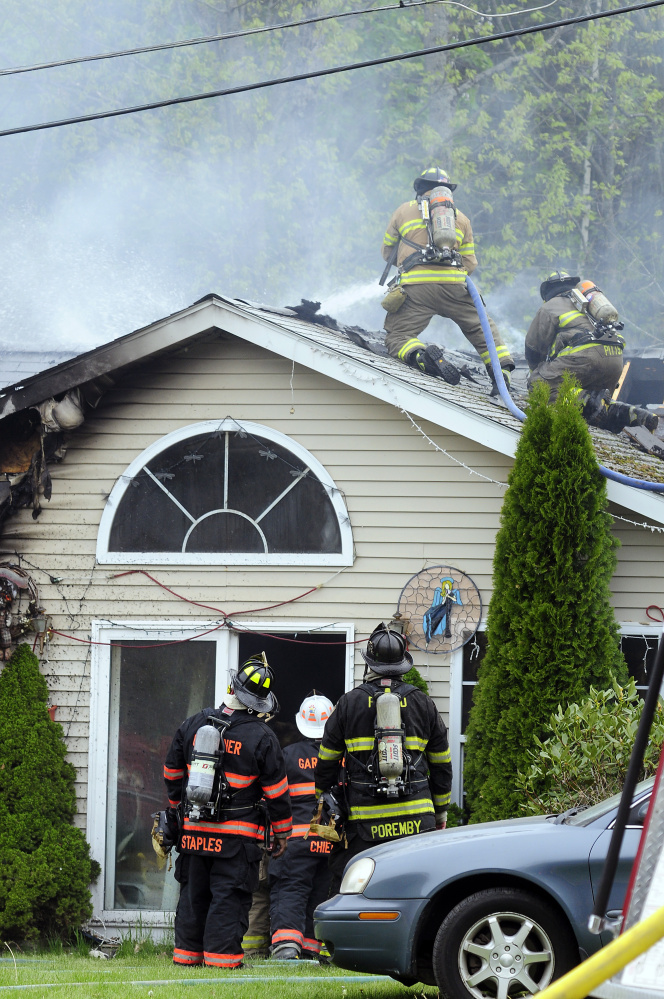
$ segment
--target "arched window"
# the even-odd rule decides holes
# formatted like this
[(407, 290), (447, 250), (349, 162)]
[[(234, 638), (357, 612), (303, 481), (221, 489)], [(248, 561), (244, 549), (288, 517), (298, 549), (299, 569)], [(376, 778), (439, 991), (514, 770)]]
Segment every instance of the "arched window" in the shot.
[(352, 565), (352, 534), (348, 514), (341, 493), (322, 465), (305, 449), (288, 437), (262, 425), (229, 419), (194, 424), (171, 433), (146, 449), (117, 481), (109, 497), (101, 519), (96, 557), (100, 563), (303, 565)]

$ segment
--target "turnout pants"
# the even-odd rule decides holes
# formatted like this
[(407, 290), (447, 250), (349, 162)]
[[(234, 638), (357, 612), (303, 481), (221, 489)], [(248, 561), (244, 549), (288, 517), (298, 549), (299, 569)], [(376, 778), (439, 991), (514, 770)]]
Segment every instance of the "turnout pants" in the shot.
[[(415, 349), (423, 349), (427, 345), (419, 339), (419, 334), (427, 327), (433, 315), (439, 315), (455, 322), (480, 356), (487, 368), (491, 367), (490, 357), (482, 329), (479, 315), (465, 284), (430, 283), (402, 285), (407, 297), (397, 312), (386, 314), (384, 327), (387, 332), (385, 343), (391, 356), (406, 361), (409, 354)], [(502, 368), (513, 369), (514, 364), (493, 320), (489, 318), (489, 323)]]
[(259, 848), (250, 842), (229, 843), (231, 836), (224, 840), (225, 855), (218, 858), (181, 853), (176, 865), (176, 877), (180, 884), (180, 897), (175, 918), (175, 934), (174, 963), (182, 965), (204, 965), (222, 968), (240, 967), (243, 957), (241, 943), (248, 926), (248, 917), (252, 896), (258, 886)]
[(270, 918), (272, 937), (272, 948), (287, 944), (296, 947), (301, 952), (306, 952), (318, 956), (322, 945), (314, 938), (313, 911), (327, 897), (329, 842), (311, 837), (306, 840), (291, 838), (285, 854), (270, 863), (269, 877), (270, 891)]
[(615, 347), (608, 347), (609, 353), (605, 352), (605, 345), (593, 344), (584, 349), (560, 355), (553, 360), (544, 361), (530, 373), (528, 380), (529, 389), (538, 381), (545, 381), (551, 386), (550, 402), (554, 402), (562, 382), (564, 373), (568, 372), (575, 377), (585, 391), (592, 392), (608, 390), (612, 394), (621, 375), (623, 366), (622, 353), (615, 353)]
[(248, 927), (242, 942), (242, 949), (246, 957), (268, 956), (270, 940), (270, 928), (268, 871), (270, 855), (264, 850), (260, 863), (258, 888), (252, 898), (252, 903), (248, 919)]

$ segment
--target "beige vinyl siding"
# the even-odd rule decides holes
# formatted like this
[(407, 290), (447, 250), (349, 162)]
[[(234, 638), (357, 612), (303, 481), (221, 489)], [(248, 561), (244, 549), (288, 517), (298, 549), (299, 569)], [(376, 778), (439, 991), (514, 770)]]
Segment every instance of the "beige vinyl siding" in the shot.
[[(145, 448), (184, 425), (228, 417), (260, 423), (291, 437), (318, 458), (342, 491), (351, 519), (356, 555), (354, 564), (337, 575), (335, 567), (139, 566), (188, 600), (235, 611), (291, 599), (318, 584), (326, 585), (298, 602), (250, 617), (270, 620), (354, 621), (357, 639), (365, 638), (379, 620), (390, 620), (406, 580), (428, 565), (454, 565), (476, 581), (485, 609), (490, 595), (493, 553), (505, 488), (480, 476), (506, 483), (512, 460), (481, 445), (417, 419), (424, 432), (458, 461), (435, 450), (397, 408), (256, 347), (224, 336), (203, 342), (125, 375), (71, 437), (65, 462), (52, 466), (53, 493), (37, 522), (26, 509), (7, 522), (3, 549), (19, 553), (40, 587), (40, 597), (57, 631), (88, 641), (92, 620), (131, 621), (211, 620), (215, 614), (178, 599), (141, 574), (116, 578), (126, 567), (95, 564), (97, 530), (105, 502), (116, 480)], [(80, 823), (84, 823), (90, 678), (90, 646), (55, 635), (43, 667), (78, 777)], [(652, 587), (662, 578), (664, 546), (661, 536), (622, 524), (616, 532), (624, 541), (613, 589), (619, 620), (643, 620), (645, 605), (664, 600)], [(449, 658), (414, 651), (415, 664), (425, 673), (444, 718), (449, 706)], [(363, 663), (356, 653), (356, 678), (361, 677)]]

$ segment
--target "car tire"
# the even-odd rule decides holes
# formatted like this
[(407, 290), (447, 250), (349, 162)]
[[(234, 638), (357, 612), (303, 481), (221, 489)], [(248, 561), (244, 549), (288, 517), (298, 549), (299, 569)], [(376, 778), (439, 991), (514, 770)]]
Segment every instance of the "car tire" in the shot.
[(437, 984), (447, 999), (508, 999), (513, 996), (523, 996), (537, 992), (569, 970), (579, 961), (578, 949), (571, 929), (559, 915), (537, 897), (521, 890), (506, 888), (479, 891), (458, 903), (443, 920), (436, 937), (433, 952), (433, 969)]

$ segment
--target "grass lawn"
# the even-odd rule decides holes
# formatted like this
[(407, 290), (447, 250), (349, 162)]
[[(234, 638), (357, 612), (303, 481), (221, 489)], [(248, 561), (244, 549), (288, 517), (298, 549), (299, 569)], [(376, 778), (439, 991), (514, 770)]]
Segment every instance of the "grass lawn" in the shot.
[(237, 971), (220, 971), (210, 968), (181, 968), (173, 965), (170, 952), (117, 956), (109, 960), (93, 959), (82, 953), (42, 954), (30, 955), (14, 951), (17, 963), (9, 956), (0, 958), (0, 998), (15, 996), (61, 999), (83, 999), (88, 996), (103, 999), (153, 997), (157, 999), (194, 999), (198, 997), (225, 999), (354, 999), (436, 999), (438, 992), (433, 987), (419, 985), (408, 989), (389, 978), (359, 975), (329, 966), (322, 967), (314, 962), (271, 962), (267, 960), (253, 960)]

